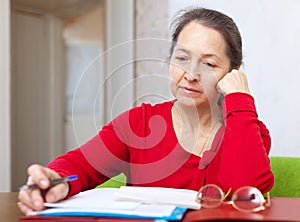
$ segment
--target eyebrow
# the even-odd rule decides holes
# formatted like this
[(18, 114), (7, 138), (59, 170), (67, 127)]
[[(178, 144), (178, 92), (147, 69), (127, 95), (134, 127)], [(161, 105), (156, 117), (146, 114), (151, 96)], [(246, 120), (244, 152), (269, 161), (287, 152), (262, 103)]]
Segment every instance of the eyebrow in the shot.
[[(221, 61), (221, 60), (216, 54), (212, 54), (208, 53), (209, 54), (201, 54), (201, 57), (206, 58), (212, 58), (210, 57), (216, 58), (216, 59)], [(197, 54), (195, 53), (194, 53), (191, 51), (184, 48), (182, 48), (178, 47), (177, 49), (176, 47), (174, 51), (181, 51), (188, 54)]]

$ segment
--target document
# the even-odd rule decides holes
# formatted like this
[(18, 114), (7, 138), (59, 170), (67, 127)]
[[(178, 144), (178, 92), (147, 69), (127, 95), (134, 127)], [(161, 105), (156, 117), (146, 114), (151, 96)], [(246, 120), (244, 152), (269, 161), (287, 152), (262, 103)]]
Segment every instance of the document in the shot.
[(200, 204), (195, 201), (196, 199), (197, 192), (189, 190), (168, 188), (142, 187), (127, 187), (115, 188), (100, 188), (82, 192), (66, 200), (55, 203), (45, 203), (46, 210), (32, 212), (32, 215), (57, 216), (82, 216), (132, 218), (144, 218), (166, 220), (180, 220), (183, 216), (187, 208), (194, 209), (200, 209)]
[(183, 189), (165, 188), (155, 187), (144, 187), (122, 186), (115, 194), (116, 200), (131, 201), (143, 203), (154, 204), (168, 204), (191, 209), (200, 209), (200, 203), (196, 201), (197, 192), (193, 190)]

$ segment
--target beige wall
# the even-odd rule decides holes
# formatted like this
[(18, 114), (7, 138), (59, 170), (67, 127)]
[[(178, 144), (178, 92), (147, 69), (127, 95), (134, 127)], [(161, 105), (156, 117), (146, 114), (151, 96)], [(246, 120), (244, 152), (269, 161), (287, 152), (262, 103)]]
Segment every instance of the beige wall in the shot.
[(10, 21), (10, 7), (9, 0), (1, 0), (0, 3), (0, 108), (0, 170), (0, 192), (6, 191), (10, 191), (10, 146), (11, 148), (10, 139), (10, 50), (10, 35), (9, 31)]
[(77, 43), (85, 43), (85, 42), (89, 43), (94, 42), (99, 44), (100, 41), (103, 41), (104, 37), (104, 30), (103, 11), (103, 7), (98, 7), (80, 16), (78, 16), (69, 18), (65, 20), (64, 21), (64, 31), (63, 36), (65, 41), (68, 43), (76, 44)]
[(132, 81), (134, 73), (134, 66), (133, 62), (134, 56), (134, 48), (133, 44), (134, 34), (134, 0), (110, 0), (106, 2), (105, 14), (106, 12), (106, 51), (105, 55), (106, 63), (105, 79), (106, 81), (105, 88), (106, 92), (105, 97), (105, 112), (106, 116), (105, 121), (106, 123), (116, 116), (131, 107), (134, 95), (134, 87)]
[(137, 39), (135, 51), (136, 61), (135, 77), (136, 81), (135, 95), (136, 101), (136, 106), (143, 102), (150, 102), (155, 103), (170, 99), (168, 71), (168, 56), (170, 43), (168, 39), (169, 30), (168, 29), (168, 10), (169, 0), (137, 0), (135, 7), (135, 38)]

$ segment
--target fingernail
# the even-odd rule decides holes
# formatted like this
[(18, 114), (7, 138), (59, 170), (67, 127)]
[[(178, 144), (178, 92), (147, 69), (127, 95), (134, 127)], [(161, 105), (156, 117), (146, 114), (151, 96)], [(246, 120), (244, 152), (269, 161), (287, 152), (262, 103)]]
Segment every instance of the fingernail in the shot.
[(44, 186), (48, 185), (47, 184), (46, 180), (42, 179), (41, 181), (40, 179), (40, 184)]

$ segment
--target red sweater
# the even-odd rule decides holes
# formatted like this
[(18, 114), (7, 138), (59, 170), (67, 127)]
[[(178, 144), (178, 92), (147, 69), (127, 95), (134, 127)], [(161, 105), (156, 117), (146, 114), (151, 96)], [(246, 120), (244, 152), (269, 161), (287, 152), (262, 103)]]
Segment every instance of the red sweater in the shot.
[(48, 164), (48, 167), (54, 170), (63, 176), (77, 174), (80, 179), (70, 182), (69, 196), (84, 190), (90, 189), (112, 177), (122, 172), (126, 175), (128, 184), (138, 186), (152, 186), (181, 188), (197, 190), (205, 184), (211, 183), (219, 185), (226, 192), (230, 187), (234, 190), (241, 186), (249, 185), (259, 188), (263, 193), (272, 189), (274, 178), (270, 168), (270, 163), (268, 157), (271, 142), (268, 130), (262, 122), (258, 120), (254, 100), (250, 95), (241, 93), (234, 93), (226, 96), (223, 101), (223, 109), (224, 125), (218, 131), (215, 137), (210, 150), (204, 152), (202, 158), (185, 151), (179, 144), (173, 128), (171, 112), (173, 102), (167, 102), (155, 105), (145, 104), (123, 113), (107, 125), (93, 138), (84, 145), (57, 158)]

